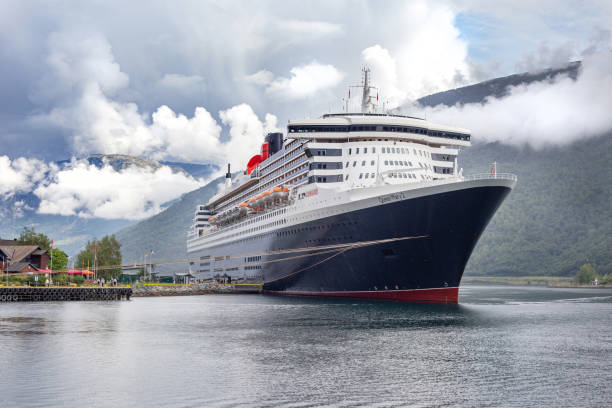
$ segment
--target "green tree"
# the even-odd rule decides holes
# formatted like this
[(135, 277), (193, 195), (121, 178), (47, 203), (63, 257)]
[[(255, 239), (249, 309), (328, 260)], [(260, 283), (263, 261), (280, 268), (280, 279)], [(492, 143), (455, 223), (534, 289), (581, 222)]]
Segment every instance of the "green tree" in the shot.
[(24, 227), (24, 229), (18, 238), (18, 243), (24, 245), (37, 245), (42, 249), (49, 250), (51, 245), (51, 240), (45, 234), (41, 233), (36, 233), (33, 227), (32, 228)]
[[(84, 268), (88, 266), (94, 268), (94, 258), (96, 258), (96, 264), (97, 268), (122, 265), (122, 257), (119, 243), (116, 239), (114, 235), (104, 237), (99, 241), (88, 242), (84, 250), (77, 255), (77, 261), (76, 266)], [(121, 268), (106, 269), (98, 270), (97, 275), (106, 279), (118, 277), (122, 272)]]
[(582, 265), (576, 275), (575, 279), (578, 284), (590, 284), (594, 279), (599, 278), (594, 268), (591, 263), (587, 263)]
[(53, 270), (67, 270), (68, 257), (66, 253), (58, 248), (54, 248), (50, 251), (52, 256), (50, 260), (49, 268)]

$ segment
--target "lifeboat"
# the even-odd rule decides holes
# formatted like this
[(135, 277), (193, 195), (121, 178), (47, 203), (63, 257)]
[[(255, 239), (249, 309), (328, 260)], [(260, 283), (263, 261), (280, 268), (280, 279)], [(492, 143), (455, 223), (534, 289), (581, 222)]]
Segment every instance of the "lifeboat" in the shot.
[(238, 213), (239, 217), (241, 217), (247, 214), (248, 209), (248, 205), (249, 206), (247, 202), (242, 202), (244, 203), (239, 204), (238, 209)]
[(272, 194), (271, 190), (267, 190), (269, 191), (264, 191), (262, 194), (262, 199), (264, 203), (264, 204), (268, 204), (272, 202), (273, 200)]
[(255, 201), (254, 203), (256, 208), (263, 208), (264, 204), (264, 199), (263, 201), (264, 195), (264, 193), (260, 193), (255, 197)]
[(280, 201), (282, 200), (286, 200), (288, 197), (288, 188), (284, 187), (276, 187), (272, 189), (272, 195), (275, 201), (276, 200)]

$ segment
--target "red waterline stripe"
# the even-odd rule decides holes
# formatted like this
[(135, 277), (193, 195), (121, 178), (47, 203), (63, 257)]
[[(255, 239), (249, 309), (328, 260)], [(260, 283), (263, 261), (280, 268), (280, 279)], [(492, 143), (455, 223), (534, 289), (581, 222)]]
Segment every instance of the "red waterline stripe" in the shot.
[(362, 299), (385, 300), (407, 302), (442, 303), (458, 303), (459, 287), (451, 287), (449, 288), (435, 288), (423, 289), (401, 290), (360, 291), (346, 292), (335, 291), (325, 292), (291, 291), (265, 291), (265, 293), (278, 295), (301, 296), (341, 297)]

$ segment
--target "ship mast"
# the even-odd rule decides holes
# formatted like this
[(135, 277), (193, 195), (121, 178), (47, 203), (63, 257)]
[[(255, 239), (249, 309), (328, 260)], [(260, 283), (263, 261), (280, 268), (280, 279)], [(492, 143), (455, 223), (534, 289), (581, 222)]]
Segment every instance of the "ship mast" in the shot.
[[(361, 113), (372, 113), (375, 109), (376, 105), (373, 101), (374, 97), (370, 94), (370, 90), (376, 88), (371, 86), (370, 85), (370, 69), (365, 66), (362, 70), (364, 76), (363, 79), (363, 89), (361, 109)], [(375, 98), (378, 99), (378, 97)]]

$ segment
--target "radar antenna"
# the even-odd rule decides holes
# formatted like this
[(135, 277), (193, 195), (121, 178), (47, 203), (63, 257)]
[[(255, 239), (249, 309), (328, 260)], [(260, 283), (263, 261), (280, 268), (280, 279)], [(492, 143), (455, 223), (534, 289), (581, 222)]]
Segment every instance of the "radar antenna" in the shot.
[[(360, 85), (349, 86), (349, 90), (348, 97), (346, 100), (346, 111), (348, 114), (349, 107), (349, 103), (351, 96), (350, 88), (362, 88), (362, 92), (361, 113), (375, 113), (377, 108), (378, 94), (378, 88), (370, 85), (370, 76), (371, 70), (367, 67), (362, 67), (362, 84)], [(374, 97), (372, 90), (376, 90), (376, 94)], [(345, 101), (343, 97), (343, 102)]]
[(370, 89), (371, 88), (369, 81), (370, 69), (366, 67), (362, 68), (363, 75), (363, 91), (362, 98), (361, 113), (370, 113), (371, 109), (375, 108), (375, 107), (372, 101), (373, 97), (370, 94)]

